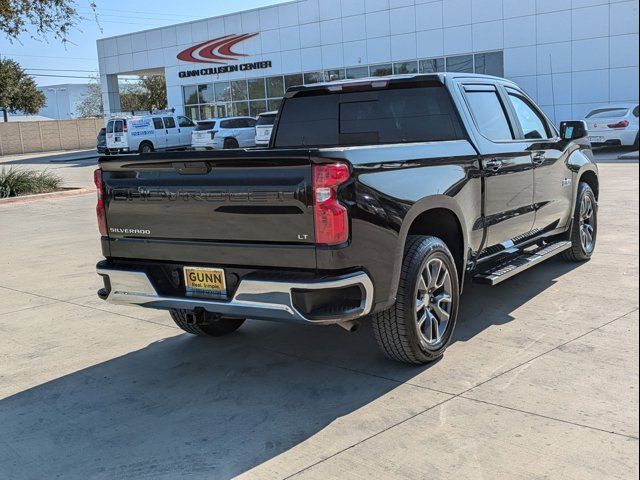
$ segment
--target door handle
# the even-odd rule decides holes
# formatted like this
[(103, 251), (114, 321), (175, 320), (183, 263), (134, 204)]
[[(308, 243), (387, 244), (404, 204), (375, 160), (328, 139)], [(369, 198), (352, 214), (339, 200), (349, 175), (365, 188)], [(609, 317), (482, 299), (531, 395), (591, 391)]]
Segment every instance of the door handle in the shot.
[(546, 157), (544, 154), (540, 153), (533, 155), (533, 163), (538, 166), (542, 165), (546, 161)]
[(503, 162), (497, 158), (493, 158), (493, 159), (486, 160), (484, 164), (486, 169), (498, 172), (502, 167), (503, 165)]

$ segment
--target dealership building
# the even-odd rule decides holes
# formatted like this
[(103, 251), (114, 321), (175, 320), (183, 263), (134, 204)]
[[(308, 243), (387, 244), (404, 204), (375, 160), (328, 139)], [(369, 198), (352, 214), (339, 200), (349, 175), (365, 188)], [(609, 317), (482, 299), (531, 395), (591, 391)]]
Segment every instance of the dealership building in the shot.
[(554, 121), (582, 118), (595, 107), (605, 104), (637, 102), (639, 88), (638, 19), (639, 1), (583, 0), (298, 0), (258, 9), (98, 40), (97, 47), (106, 115), (119, 111), (118, 76), (162, 74), (166, 77), (168, 106), (195, 119), (217, 116), (250, 115), (276, 109), (288, 86), (349, 78), (388, 75), (392, 73), (424, 73), (448, 71), (485, 73), (510, 78), (524, 88)]

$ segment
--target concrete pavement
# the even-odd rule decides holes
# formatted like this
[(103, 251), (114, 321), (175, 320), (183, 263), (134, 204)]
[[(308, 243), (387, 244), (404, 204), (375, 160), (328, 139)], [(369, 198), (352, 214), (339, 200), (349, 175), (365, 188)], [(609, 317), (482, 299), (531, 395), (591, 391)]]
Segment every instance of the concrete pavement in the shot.
[[(441, 361), (427, 367), (412, 367), (387, 361), (378, 351), (368, 325), (353, 335), (336, 328), (319, 328), (252, 322), (230, 337), (208, 340), (191, 337), (176, 329), (166, 313), (108, 305), (94, 297), (100, 282), (93, 269), (100, 256), (92, 195), (0, 208), (0, 478), (224, 478), (262, 479), (285, 478), (505, 478), (622, 479), (638, 477), (638, 213), (638, 163), (602, 163), (599, 246), (595, 257), (587, 264), (567, 264), (556, 258), (497, 287), (470, 285), (465, 294), (455, 342)], [(91, 181), (92, 164), (59, 167), (69, 182)]]

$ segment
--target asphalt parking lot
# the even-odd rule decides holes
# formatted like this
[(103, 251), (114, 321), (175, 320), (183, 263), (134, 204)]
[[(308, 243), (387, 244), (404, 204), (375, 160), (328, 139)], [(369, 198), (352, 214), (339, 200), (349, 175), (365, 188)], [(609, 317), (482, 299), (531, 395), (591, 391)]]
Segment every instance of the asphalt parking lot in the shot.
[[(94, 296), (101, 283), (93, 268), (100, 256), (93, 195), (0, 206), (0, 478), (217, 478), (304, 479), (351, 478), (498, 478), (629, 479), (638, 477), (638, 378), (639, 367), (638, 294), (639, 174), (637, 161), (626, 161), (605, 153), (601, 158), (600, 241), (594, 258), (586, 264), (567, 264), (556, 258), (497, 287), (467, 285), (455, 342), (440, 362), (420, 368), (397, 364), (381, 357), (368, 326), (351, 335), (336, 327), (314, 328), (249, 321), (237, 334), (221, 339), (198, 339), (182, 333), (164, 312), (107, 305)], [(73, 186), (91, 186), (92, 159), (53, 162), (25, 157), (18, 164), (56, 170)]]

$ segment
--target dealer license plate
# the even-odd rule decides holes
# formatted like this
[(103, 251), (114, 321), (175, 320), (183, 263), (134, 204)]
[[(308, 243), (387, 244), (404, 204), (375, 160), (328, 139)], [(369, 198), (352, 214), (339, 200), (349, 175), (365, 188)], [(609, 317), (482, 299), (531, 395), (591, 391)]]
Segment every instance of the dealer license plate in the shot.
[(195, 295), (222, 296), (226, 296), (226, 287), (225, 274), (223, 269), (192, 267), (184, 267), (184, 272), (186, 291), (187, 295)]
[(590, 135), (589, 140), (591, 143), (604, 143), (605, 141), (604, 137), (600, 136), (591, 136)]

